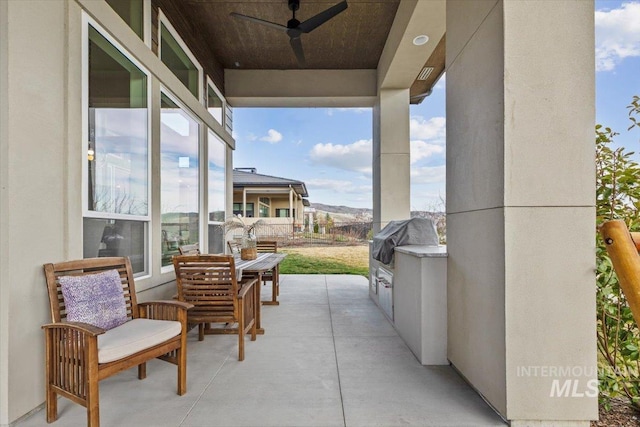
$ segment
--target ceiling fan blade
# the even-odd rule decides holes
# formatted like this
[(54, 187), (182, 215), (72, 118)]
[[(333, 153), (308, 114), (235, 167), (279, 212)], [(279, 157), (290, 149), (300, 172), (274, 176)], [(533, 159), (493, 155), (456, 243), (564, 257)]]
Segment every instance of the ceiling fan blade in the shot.
[(236, 18), (246, 20), (267, 26), (283, 31), (286, 31), (288, 28), (285, 26), (279, 24), (264, 20), (249, 16), (241, 14), (234, 12), (233, 11), (230, 15)]
[(290, 43), (292, 47), (299, 64), (302, 68), (306, 66), (306, 62), (303, 49), (302, 46), (301, 40), (298, 36), (294, 38), (290, 38)]
[(298, 29), (304, 33), (308, 33), (337, 15), (347, 9), (348, 5), (346, 0), (343, 1), (308, 19), (298, 25)]

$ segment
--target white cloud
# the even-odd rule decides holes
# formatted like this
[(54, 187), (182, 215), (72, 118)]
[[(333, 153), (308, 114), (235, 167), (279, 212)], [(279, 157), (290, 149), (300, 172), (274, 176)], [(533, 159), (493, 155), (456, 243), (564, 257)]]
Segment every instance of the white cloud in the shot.
[(347, 145), (334, 144), (330, 143), (314, 145), (310, 152), (310, 159), (316, 163), (340, 169), (365, 173), (371, 173), (372, 167), (372, 140), (360, 140)]
[(596, 71), (609, 71), (614, 69), (624, 58), (640, 56), (640, 2), (623, 3), (620, 8), (608, 10), (600, 10), (595, 12), (596, 50)]
[(410, 174), (411, 176), (411, 184), (423, 184), (440, 183), (444, 183), (446, 179), (446, 173), (445, 164), (440, 166), (430, 167), (425, 167), (411, 168)]
[(281, 133), (274, 129), (269, 129), (268, 131), (268, 135), (261, 137), (260, 140), (263, 141), (268, 142), (272, 144), (275, 144), (281, 141), (283, 137)]
[(431, 140), (438, 143), (443, 144), (445, 143), (446, 128), (446, 119), (443, 117), (434, 117), (427, 120), (420, 116), (412, 116), (410, 119), (410, 135), (412, 139), (421, 140)]
[(431, 157), (437, 154), (444, 154), (445, 150), (444, 146), (428, 143), (421, 140), (415, 140), (410, 142), (410, 153), (411, 165), (419, 161), (419, 160)]
[(371, 193), (372, 189), (371, 184), (365, 185), (354, 185), (355, 182), (343, 180), (321, 179), (304, 180), (308, 189), (313, 190), (322, 190), (331, 191), (337, 193), (355, 194), (366, 193)]

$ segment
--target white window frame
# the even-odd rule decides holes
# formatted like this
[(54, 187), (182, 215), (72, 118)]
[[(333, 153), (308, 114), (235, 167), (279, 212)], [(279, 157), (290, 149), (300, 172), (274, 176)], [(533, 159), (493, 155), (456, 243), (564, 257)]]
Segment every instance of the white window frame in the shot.
[[(93, 19), (83, 10), (81, 14), (82, 29), (81, 40), (81, 104), (82, 112), (81, 116), (82, 154), (81, 160), (82, 182), (81, 188), (82, 220), (79, 226), (81, 231), (79, 235), (83, 235), (82, 230), (84, 226), (84, 218), (138, 221), (145, 223), (144, 251), (145, 263), (145, 271), (133, 274), (136, 279), (144, 279), (153, 276), (153, 257), (151, 252), (153, 247), (152, 224), (152, 124), (152, 76), (151, 72), (138, 61), (97, 22)], [(147, 180), (147, 215), (132, 215), (93, 211), (88, 209), (88, 169), (86, 163), (88, 152), (89, 95), (88, 91), (89, 77), (89, 24), (93, 28), (147, 76)], [(84, 246), (84, 235), (81, 242)]]
[[(158, 32), (157, 36), (158, 44), (158, 57), (162, 63), (162, 54), (161, 50), (162, 42), (161, 35), (162, 37), (162, 25), (164, 25), (174, 38), (198, 70), (198, 95), (196, 98), (200, 104), (203, 104), (203, 77), (204, 73), (203, 68), (199, 62), (189, 49), (186, 44), (172, 25), (168, 19), (163, 13), (160, 8), (158, 11)], [(187, 90), (191, 93), (188, 87)]]
[(147, 205), (147, 215), (135, 215), (93, 211), (88, 208), (88, 170), (84, 162), (82, 169), (82, 205), (83, 217), (106, 219), (115, 219), (145, 221), (151, 222), (152, 190), (152, 177), (151, 173), (152, 167), (151, 126), (151, 73), (134, 58), (123, 46), (110, 36), (108, 32), (83, 11), (82, 18), (83, 23), (82, 46), (82, 139), (83, 143), (82, 160), (87, 159), (89, 138), (88, 131), (88, 96), (89, 72), (88, 68), (89, 24), (93, 28), (147, 76), (147, 162)]

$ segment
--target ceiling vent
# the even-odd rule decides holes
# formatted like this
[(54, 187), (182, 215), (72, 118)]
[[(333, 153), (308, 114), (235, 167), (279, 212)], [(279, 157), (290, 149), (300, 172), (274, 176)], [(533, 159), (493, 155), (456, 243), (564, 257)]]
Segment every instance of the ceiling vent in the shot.
[(434, 69), (434, 67), (424, 67), (419, 74), (417, 78), (417, 80), (421, 80), (422, 81), (427, 80), (427, 79), (430, 75)]

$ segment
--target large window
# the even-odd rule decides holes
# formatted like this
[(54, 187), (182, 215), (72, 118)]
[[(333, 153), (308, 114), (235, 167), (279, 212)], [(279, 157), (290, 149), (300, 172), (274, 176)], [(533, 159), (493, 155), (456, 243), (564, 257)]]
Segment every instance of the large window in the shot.
[(165, 19), (161, 19), (160, 26), (160, 59), (176, 76), (199, 101), (200, 99), (200, 82), (201, 68), (197, 63), (195, 59), (186, 48), (183, 48), (183, 44)]
[(116, 47), (93, 27), (88, 25), (88, 128), (84, 182), (86, 194), (84, 228), (84, 257), (107, 256), (130, 256), (135, 273), (141, 273), (147, 271), (145, 234), (149, 219), (149, 150), (147, 92), (148, 80), (147, 75)]
[(179, 246), (195, 243), (199, 243), (199, 123), (195, 120), (171, 98), (164, 92), (161, 97), (161, 172), (162, 266), (171, 264), (171, 257), (178, 253)]
[(259, 217), (265, 218), (270, 216), (270, 198), (263, 197), (259, 197)]
[[(287, 208), (277, 208), (276, 211), (276, 217), (283, 218), (288, 218), (290, 215), (290, 210)], [(293, 209), (293, 217), (295, 217), (295, 209)]]
[(224, 235), (222, 225), (224, 223), (226, 214), (225, 209), (226, 200), (225, 195), (225, 185), (226, 147), (225, 143), (210, 130), (208, 132), (208, 193), (209, 215), (209, 253), (219, 253), (224, 252)]

